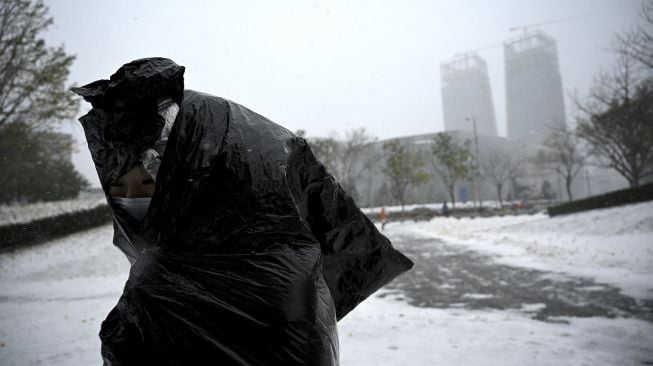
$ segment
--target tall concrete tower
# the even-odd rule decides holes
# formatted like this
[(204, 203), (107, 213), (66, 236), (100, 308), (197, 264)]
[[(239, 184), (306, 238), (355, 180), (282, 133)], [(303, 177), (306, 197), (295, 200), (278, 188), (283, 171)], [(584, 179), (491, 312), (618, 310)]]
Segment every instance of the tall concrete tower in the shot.
[(541, 143), (551, 131), (549, 125), (565, 122), (565, 110), (562, 83), (559, 69), (556, 42), (553, 38), (540, 31), (533, 31), (504, 42), (507, 112), (507, 134), (510, 139), (527, 143)]
[(497, 136), (497, 131), (491, 91), (486, 62), (477, 53), (466, 53), (455, 57), (448, 61), (441, 64), (442, 100), (444, 123), (446, 131), (456, 130), (473, 131), (472, 118), (476, 120), (478, 134)]

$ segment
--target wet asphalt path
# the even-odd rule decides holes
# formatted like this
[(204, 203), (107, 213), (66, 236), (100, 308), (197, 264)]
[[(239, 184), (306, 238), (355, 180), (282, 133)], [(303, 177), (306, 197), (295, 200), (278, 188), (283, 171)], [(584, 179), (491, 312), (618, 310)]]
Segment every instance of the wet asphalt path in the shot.
[(414, 268), (396, 279), (385, 288), (396, 292), (400, 292), (411, 305), (422, 307), (478, 309), (514, 309), (530, 314), (534, 319), (552, 322), (566, 322), (555, 317), (618, 317), (633, 317), (653, 322), (653, 299), (640, 301), (622, 294), (618, 288), (605, 284), (597, 283), (590, 279), (543, 271), (514, 267), (496, 263), (491, 256), (468, 250), (462, 246), (448, 245), (436, 239), (402, 235), (391, 236), (394, 246), (416, 262)]

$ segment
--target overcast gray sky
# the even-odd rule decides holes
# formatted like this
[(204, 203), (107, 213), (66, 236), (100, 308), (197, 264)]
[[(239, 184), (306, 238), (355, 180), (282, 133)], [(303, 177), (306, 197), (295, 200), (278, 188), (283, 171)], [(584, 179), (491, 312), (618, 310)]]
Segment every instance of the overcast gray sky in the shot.
[[(539, 27), (557, 40), (564, 91), (585, 91), (598, 70), (610, 64), (613, 58), (606, 50), (614, 33), (632, 26), (637, 20), (638, 0), (505, 0), (297, 1), (162, 1), (126, 1), (46, 0), (55, 23), (45, 37), (50, 45), (64, 44), (67, 52), (78, 56), (71, 70), (71, 82), (79, 85), (110, 76), (120, 65), (137, 58), (155, 56), (169, 57), (186, 68), (186, 87), (224, 97), (242, 104), (292, 130), (305, 129), (309, 136), (323, 136), (362, 127), (381, 139), (443, 130), (441, 103), (439, 64), (457, 53), (493, 46), (480, 52), (488, 63), (499, 133), (505, 135), (505, 104), (502, 42), (516, 35), (508, 28), (577, 16), (583, 17)], [(80, 139), (80, 152), (73, 157), (77, 167), (98, 186), (97, 178), (78, 123), (65, 126)], [(85, 114), (89, 107), (85, 102), (79, 114)]]

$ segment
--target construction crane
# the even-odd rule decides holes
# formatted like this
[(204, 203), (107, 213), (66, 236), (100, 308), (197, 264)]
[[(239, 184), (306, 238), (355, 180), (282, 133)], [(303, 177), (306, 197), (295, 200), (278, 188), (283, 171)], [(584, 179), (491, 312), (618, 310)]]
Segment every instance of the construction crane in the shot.
[(474, 49), (463, 52), (461, 52), (454, 54), (454, 58), (458, 57), (462, 57), (466, 55), (466, 54), (475, 53), (488, 50), (502, 47), (502, 43), (495, 43), (497, 44), (488, 45), (484, 46)]
[(516, 32), (521, 30), (523, 33), (527, 33), (531, 29), (541, 27), (541, 26), (554, 24), (576, 20), (582, 18), (588, 17), (590, 14), (581, 14), (583, 15), (578, 15), (570, 17), (560, 18), (538, 23), (519, 26), (509, 28), (509, 32)]
[[(588, 17), (591, 14), (582, 14), (569, 17), (555, 19), (537, 23), (513, 27), (509, 28), (509, 32), (516, 32), (521, 30), (525, 35), (530, 29), (537, 28), (542, 26), (566, 22)], [(479, 52), (503, 47), (503, 43), (493, 44), (484, 46), (474, 49), (454, 54), (454, 59), (458, 58), (462, 58), (469, 54), (477, 53)]]

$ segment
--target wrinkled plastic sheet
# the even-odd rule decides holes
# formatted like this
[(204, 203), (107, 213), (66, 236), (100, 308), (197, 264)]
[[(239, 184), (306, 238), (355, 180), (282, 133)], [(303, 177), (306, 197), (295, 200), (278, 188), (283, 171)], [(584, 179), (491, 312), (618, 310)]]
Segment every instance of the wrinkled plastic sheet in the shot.
[(168, 138), (149, 210), (143, 222), (135, 222), (106, 195), (114, 211), (115, 243), (133, 264), (121, 298), (102, 324), (100, 335), (105, 365), (338, 365), (337, 322), (380, 287), (412, 267), (412, 262), (393, 248), (317, 160), (306, 142), (281, 126), (232, 101), (183, 88), (183, 68), (164, 58), (136, 60), (122, 67), (110, 80), (101, 80), (73, 90), (92, 103), (93, 109), (80, 119), (103, 187), (108, 194), (110, 183), (139, 163), (139, 155), (157, 140), (164, 122), (156, 114), (157, 101), (170, 97), (181, 107)]

